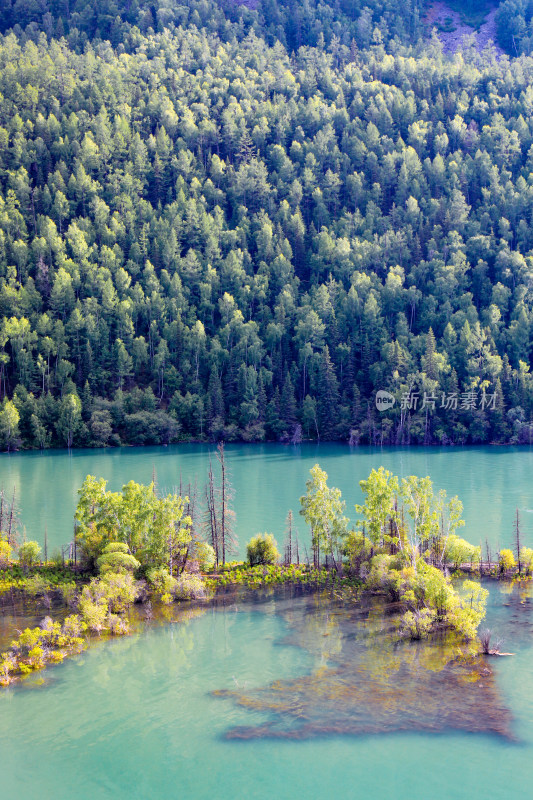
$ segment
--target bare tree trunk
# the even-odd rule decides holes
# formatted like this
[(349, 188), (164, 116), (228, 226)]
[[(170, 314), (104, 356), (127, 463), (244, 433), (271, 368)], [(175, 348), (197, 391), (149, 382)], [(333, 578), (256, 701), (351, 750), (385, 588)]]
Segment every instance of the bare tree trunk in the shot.
[(9, 511), (9, 515), (7, 535), (7, 540), (10, 545), (13, 545), (15, 542), (15, 535), (14, 530), (16, 526), (16, 489), (14, 486), (13, 490), (13, 494), (11, 504)]
[(206, 526), (208, 535), (215, 553), (215, 562), (217, 567), (219, 563), (219, 536), (216, 515), (215, 494), (214, 479), (213, 475), (212, 462), (210, 457), (209, 464), (208, 481), (205, 488), (206, 504), (206, 517), (207, 515)]
[(220, 534), (220, 541), (222, 549), (222, 563), (226, 564), (226, 556), (233, 552), (237, 552), (237, 542), (233, 534), (232, 521), (234, 514), (230, 505), (233, 494), (228, 467), (226, 463), (226, 456), (224, 450), (224, 442), (220, 442), (217, 448), (217, 458), (220, 465), (220, 515), (219, 513), (220, 524), (219, 528)]
[(517, 507), (516, 511), (515, 532), (515, 544), (517, 556), (517, 560), (519, 575), (521, 574), (521, 559), (520, 552), (521, 548), (520, 543), (520, 528), (519, 511)]
[(222, 553), (222, 562), (226, 564), (226, 472), (224, 448), (224, 444), (222, 441), (218, 446), (218, 456), (221, 469), (221, 531)]

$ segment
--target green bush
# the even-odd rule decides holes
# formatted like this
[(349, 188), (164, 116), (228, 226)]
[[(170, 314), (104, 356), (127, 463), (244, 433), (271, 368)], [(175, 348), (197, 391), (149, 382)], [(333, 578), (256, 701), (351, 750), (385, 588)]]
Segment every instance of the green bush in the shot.
[(247, 546), (247, 556), (250, 566), (274, 564), (280, 557), (277, 547), (277, 543), (272, 534), (264, 533), (266, 534), (258, 534), (250, 540)]
[(516, 566), (515, 558), (513, 552), (509, 549), (502, 549), (499, 554), (499, 562), (500, 572), (503, 573), (508, 571)]
[(12, 550), (10, 545), (5, 539), (0, 539), (0, 569), (8, 566), (10, 561)]
[(213, 547), (209, 544), (205, 542), (196, 542), (194, 548), (193, 553), (193, 557), (198, 561), (199, 567), (202, 572), (206, 572), (212, 569), (215, 563), (215, 552)]
[(40, 545), (34, 541), (28, 541), (19, 546), (18, 554), (19, 563), (23, 569), (29, 569), (39, 558), (41, 551)]
[(49, 582), (39, 575), (34, 575), (25, 580), (23, 586), (26, 593), (34, 597), (43, 596), (50, 588)]
[(533, 570), (533, 549), (526, 547), (522, 547), (520, 552), (521, 564), (524, 571), (529, 575)]
[(79, 603), (79, 608), (83, 621), (91, 631), (98, 633), (110, 627), (109, 615), (123, 613), (134, 602), (137, 592), (132, 575), (128, 573), (112, 573), (108, 572), (100, 578), (93, 578), (89, 584), (83, 588)]
[(124, 543), (116, 542), (112, 542), (105, 546), (102, 554), (97, 560), (97, 566), (100, 573), (105, 574), (109, 572), (120, 573), (134, 573), (140, 566), (140, 562), (133, 556), (129, 552), (128, 546)]
[(198, 575), (184, 572), (177, 580), (174, 595), (176, 599), (181, 600), (204, 599), (206, 596), (206, 588), (202, 578)]
[(414, 640), (419, 640), (427, 637), (432, 630), (436, 616), (436, 612), (430, 609), (424, 608), (416, 611), (408, 611), (402, 616), (403, 632)]
[(170, 574), (168, 570), (164, 568), (153, 568), (147, 571), (147, 579), (152, 588), (159, 594), (162, 596), (166, 595), (173, 596), (176, 586), (176, 579), (172, 576)]

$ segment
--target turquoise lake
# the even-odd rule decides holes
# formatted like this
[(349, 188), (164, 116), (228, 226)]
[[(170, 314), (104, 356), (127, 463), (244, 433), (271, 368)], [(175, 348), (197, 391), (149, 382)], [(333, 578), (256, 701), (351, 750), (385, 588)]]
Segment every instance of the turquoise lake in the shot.
[[(513, 658), (490, 659), (492, 689), (474, 703), (482, 719), (496, 705), (495, 723), (499, 722), (507, 708), (509, 734), (456, 730), (449, 725), (464, 724), (464, 707), (473, 691), (467, 681), (458, 693), (440, 673), (432, 674), (431, 698), (420, 685), (427, 670), (423, 645), (401, 644), (410, 668), (389, 673), (379, 654), (387, 638), (358, 619), (345, 619), (340, 630), (331, 608), (313, 609), (310, 598), (238, 604), (222, 610), (208, 609), (197, 618), (156, 625), (141, 634), (95, 645), (82, 655), (31, 680), (0, 693), (0, 763), (3, 798), (63, 800), (182, 798), (193, 800), (249, 798), (376, 798), (458, 800), (530, 796), (533, 758), (533, 699), (531, 601), (501, 594), (497, 586), (492, 592), (488, 623), (497, 631), (506, 627), (505, 647), (517, 653)], [(370, 677), (373, 663), (392, 691), (400, 692), (409, 726), (405, 731), (367, 733), (367, 724), (387, 727), (389, 719), (382, 706), (354, 715), (354, 731), (339, 736), (322, 731), (343, 709), (345, 694), (325, 708), (319, 692), (332, 676), (342, 687), (347, 671), (335, 676), (338, 660), (370, 655), (360, 684), (355, 673), (354, 691), (376, 693)], [(257, 687), (288, 685), (304, 676), (312, 680), (302, 720), (293, 704), (290, 714), (248, 708), (212, 693), (227, 690), (252, 694)], [(262, 736), (265, 725), (285, 726), (285, 715), (291, 728), (311, 720), (314, 730), (298, 739)], [(230, 738), (233, 732), (252, 727), (260, 734), (248, 740)], [(449, 706), (455, 710), (450, 723), (442, 714)], [(438, 714), (432, 706), (432, 698), (438, 701)], [(429, 716), (434, 732), (426, 731)]]
[[(514, 657), (482, 660), (475, 682), (460, 658), (444, 669), (439, 645), (392, 644), (393, 612), (388, 608), (339, 606), (320, 596), (264, 596), (196, 610), (172, 606), (168, 622), (155, 622), (127, 638), (99, 642), (81, 655), (0, 692), (0, 796), (28, 800), (166, 799), (347, 798), (414, 800), (464, 800), (531, 796), (533, 773), (533, 599), (529, 588), (510, 590), (502, 584), (488, 583), (490, 601), (486, 623)], [(436, 487), (460, 496), (465, 506), (465, 536), (475, 542), (488, 538), (493, 546), (510, 544), (514, 510), (522, 510), (525, 544), (533, 545), (532, 451), (516, 449), (351, 450), (341, 446), (227, 446), (233, 478), (238, 535), (242, 544), (257, 531), (271, 530), (281, 543), (288, 508), (296, 513), (309, 468), (318, 461), (343, 492), (350, 516), (359, 497), (358, 481), (381, 464), (399, 474), (430, 474)], [(40, 538), (46, 524), (51, 545), (68, 541), (77, 488), (87, 473), (108, 478), (114, 490), (130, 479), (149, 482), (154, 466), (160, 488), (173, 488), (182, 479), (204, 481), (209, 449), (192, 446), (138, 450), (25, 453), (0, 458), (0, 484), (17, 486), (28, 538)], [(5, 624), (18, 626), (21, 620), (5, 618)], [(305, 526), (297, 520), (302, 540)]]
[[(302, 542), (310, 542), (302, 519), (298, 517), (299, 499), (304, 492), (310, 469), (317, 461), (329, 476), (329, 483), (342, 489), (348, 517), (355, 518), (354, 504), (362, 499), (358, 482), (381, 464), (398, 475), (430, 475), (437, 489), (445, 489), (449, 496), (458, 495), (463, 502), (466, 524), (461, 533), (475, 544), (488, 540), (492, 548), (510, 543), (516, 507), (520, 508), (525, 536), (533, 547), (533, 448), (461, 448), (387, 449), (353, 448), (337, 444), (307, 444), (297, 447), (278, 445), (230, 445), (225, 446), (235, 494), (236, 531), (243, 556), (245, 544), (255, 533), (267, 531), (273, 533), (281, 546), (284, 536), (286, 514), (292, 508)], [(72, 540), (73, 516), (77, 500), (77, 491), (87, 474), (107, 478), (109, 489), (118, 490), (130, 479), (149, 484), (154, 470), (160, 491), (172, 491), (182, 482), (196, 482), (201, 496), (206, 479), (210, 452), (214, 456), (214, 450), (201, 444), (162, 447), (30, 452), (0, 455), (0, 484), (9, 496), (15, 486), (27, 538), (43, 542), (46, 527), (50, 552)]]

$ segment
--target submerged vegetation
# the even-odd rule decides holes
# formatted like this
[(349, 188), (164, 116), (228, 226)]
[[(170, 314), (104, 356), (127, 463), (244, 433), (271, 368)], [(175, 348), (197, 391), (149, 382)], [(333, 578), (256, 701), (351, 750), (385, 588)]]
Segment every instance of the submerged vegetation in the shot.
[[(359, 604), (336, 602), (319, 593), (278, 604), (288, 631), (283, 643), (306, 648), (312, 667), (296, 678), (277, 680), (267, 685), (238, 686), (214, 691), (214, 696), (230, 700), (253, 713), (249, 725), (232, 725), (225, 734), (227, 739), (306, 739), (331, 735), (359, 735), (414, 731), (433, 733), (459, 731), (489, 734), (513, 739), (512, 719), (489, 661), (451, 633), (434, 636), (431, 640), (398, 646), (400, 620), (394, 606), (383, 598), (368, 594), (361, 596)], [(265, 722), (258, 721), (258, 712), (268, 715)]]

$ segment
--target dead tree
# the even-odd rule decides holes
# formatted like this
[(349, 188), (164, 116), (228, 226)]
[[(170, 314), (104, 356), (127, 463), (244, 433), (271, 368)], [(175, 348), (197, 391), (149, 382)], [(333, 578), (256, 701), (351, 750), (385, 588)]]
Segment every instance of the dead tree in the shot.
[(292, 563), (293, 547), (293, 514), (292, 510), (289, 510), (286, 520), (287, 525), (286, 528), (286, 534), (284, 552), (284, 560), (286, 567)]
[(220, 539), (216, 509), (216, 493), (211, 456), (209, 462), (208, 480), (205, 489), (206, 508), (204, 515), (204, 530), (207, 535), (206, 538), (210, 541), (215, 553), (215, 563), (217, 567), (220, 559)]
[(183, 487), (182, 481), (180, 472), (180, 480), (179, 495), (183, 501), (183, 516), (190, 518), (191, 522), (190, 532), (191, 534), (191, 539), (184, 551), (180, 555), (179, 573), (181, 574), (185, 569), (189, 556), (191, 545), (199, 541), (198, 523), (197, 516), (197, 509), (198, 505), (197, 498), (198, 493), (196, 479), (194, 485), (189, 482), (187, 486)]
[(490, 575), (492, 564), (492, 556), (491, 549), (487, 538), (486, 541), (486, 550), (488, 569)]
[(14, 486), (11, 501), (6, 500), (5, 491), (3, 487), (0, 490), (0, 536), (4, 535), (10, 546), (16, 546), (18, 537), (19, 513), (16, 496), (16, 489)]
[(219, 524), (222, 562), (226, 563), (226, 553), (236, 553), (237, 549), (237, 543), (234, 532), (233, 524), (235, 515), (231, 507), (231, 502), (233, 498), (233, 490), (231, 485), (229, 471), (226, 462), (225, 456), (224, 443), (220, 442), (217, 448), (217, 459), (219, 463), (221, 476), (219, 496), (219, 514), (220, 526)]
[(519, 511), (517, 507), (516, 511), (515, 530), (515, 545), (517, 557), (518, 570), (519, 576), (521, 573), (521, 556), (520, 533), (520, 528)]

